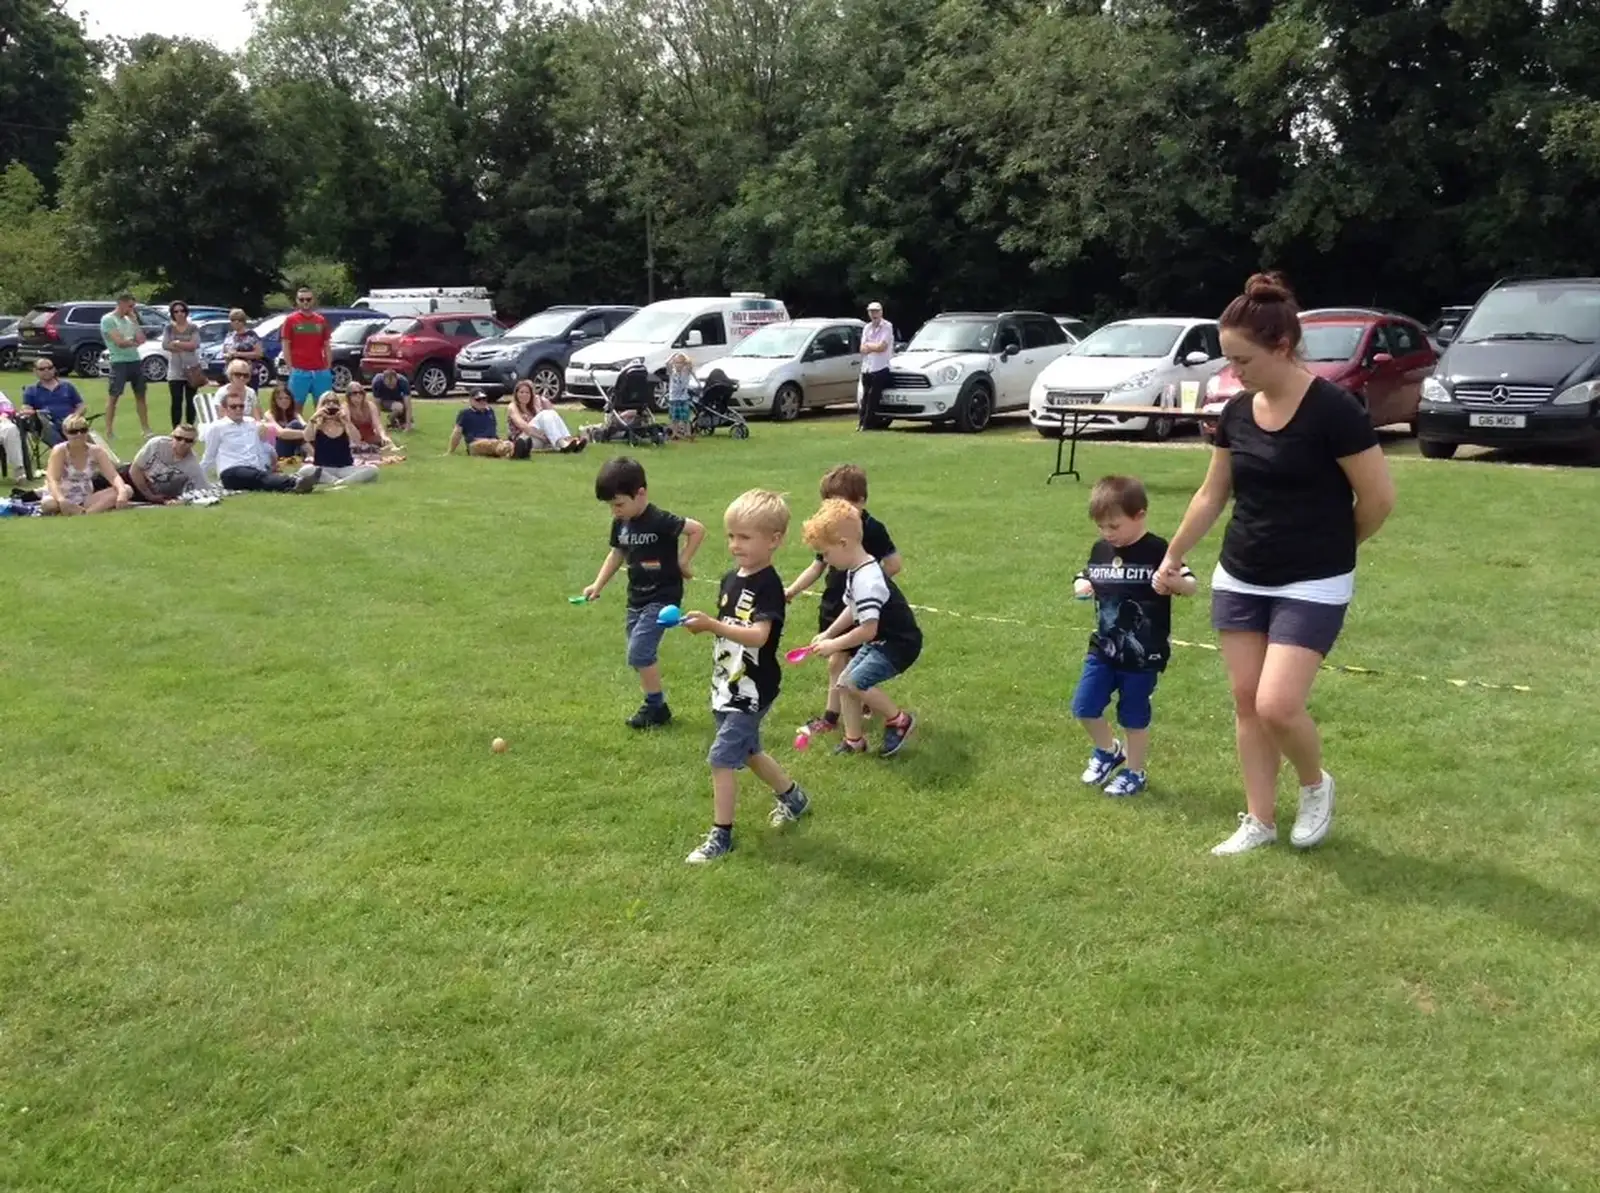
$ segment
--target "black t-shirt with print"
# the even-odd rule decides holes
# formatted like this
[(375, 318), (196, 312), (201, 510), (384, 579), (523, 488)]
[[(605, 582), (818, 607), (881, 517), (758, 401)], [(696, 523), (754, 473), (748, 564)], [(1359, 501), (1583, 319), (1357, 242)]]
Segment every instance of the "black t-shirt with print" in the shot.
[(847, 572), (845, 601), (852, 609), (856, 625), (877, 620), (877, 632), (871, 644), (882, 650), (899, 673), (907, 670), (919, 657), (923, 642), (922, 633), (905, 598), (893, 581), (885, 576), (879, 563), (874, 559)]
[[(1122, 671), (1163, 671), (1170, 656), (1171, 597), (1155, 591), (1152, 580), (1168, 549), (1167, 540), (1149, 533), (1134, 543), (1118, 548), (1102, 539), (1093, 544), (1087, 566), (1076, 576), (1093, 584), (1096, 606), (1096, 627), (1089, 638), (1089, 650)], [(1186, 566), (1182, 574), (1192, 575)]]
[(765, 644), (756, 650), (719, 636), (714, 639), (714, 664), (712, 688), (712, 708), (717, 711), (761, 712), (777, 698), (781, 682), (778, 653), (786, 612), (784, 585), (775, 568), (770, 565), (747, 576), (733, 570), (722, 577), (716, 614), (721, 622), (750, 626), (766, 620), (772, 627)]
[(1228, 403), (1219, 417), (1215, 443), (1230, 451), (1234, 508), (1221, 548), (1221, 563), (1231, 576), (1250, 584), (1270, 587), (1343, 575), (1355, 569), (1356, 549), (1353, 490), (1338, 460), (1363, 452), (1379, 443), (1368, 413), (1353, 395), (1320, 377), (1311, 384), (1291, 420), (1278, 432), (1263, 431), (1255, 422), (1252, 394), (1242, 394)]
[(628, 603), (630, 608), (639, 608), (653, 603), (680, 604), (683, 596), (683, 581), (678, 560), (678, 542), (686, 519), (648, 504), (638, 517), (626, 520), (614, 519), (609, 537), (610, 546), (625, 553), (628, 570)]
[[(896, 547), (886, 527), (863, 508), (861, 512), (862, 522), (862, 542), (864, 550), (880, 562), (896, 553)], [(820, 604), (825, 625), (833, 622), (844, 608), (847, 570), (829, 567), (826, 572)], [(815, 559), (822, 561), (822, 555), (818, 554)]]

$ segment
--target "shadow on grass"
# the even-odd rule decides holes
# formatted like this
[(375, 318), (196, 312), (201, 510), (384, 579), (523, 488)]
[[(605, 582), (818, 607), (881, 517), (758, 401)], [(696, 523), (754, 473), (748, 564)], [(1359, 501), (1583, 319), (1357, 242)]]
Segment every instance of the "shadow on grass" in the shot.
[(902, 893), (920, 893), (932, 889), (943, 877), (918, 863), (896, 858), (874, 849), (858, 849), (826, 835), (803, 832), (792, 832), (766, 846), (765, 852), (775, 862), (830, 874), (873, 888)]
[(976, 773), (977, 761), (971, 735), (959, 727), (941, 722), (925, 730), (920, 724), (905, 750), (894, 758), (883, 761), (910, 786), (922, 792), (942, 791), (965, 786)]
[(1396, 903), (1454, 904), (1488, 914), (1549, 937), (1592, 945), (1600, 941), (1600, 905), (1593, 900), (1551, 888), (1534, 879), (1486, 862), (1439, 860), (1383, 852), (1362, 841), (1338, 838), (1308, 855), (1312, 864), (1332, 870), (1347, 888), (1357, 894)]

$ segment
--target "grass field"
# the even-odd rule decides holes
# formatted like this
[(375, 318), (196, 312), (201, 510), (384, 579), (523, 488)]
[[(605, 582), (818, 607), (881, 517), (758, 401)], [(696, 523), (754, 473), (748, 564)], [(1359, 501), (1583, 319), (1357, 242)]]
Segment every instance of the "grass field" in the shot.
[[(787, 489), (797, 521), (779, 570), (804, 566), (798, 530), (825, 467), (852, 458), (870, 470), (872, 505), (901, 546), (929, 645), (897, 694), (923, 718), (918, 738), (894, 761), (794, 754), (785, 731), (821, 705), (820, 670), (788, 669), (768, 742), (813, 794), (813, 815), (782, 834), (765, 827), (766, 800), (746, 778), (735, 854), (707, 870), (682, 864), (709, 822), (709, 644), (669, 634), (662, 654), (676, 725), (642, 737), (620, 726), (639, 696), (622, 658), (620, 586), (591, 608), (568, 606), (604, 555), (607, 516), (591, 491), (599, 454), (516, 463), (441, 457), (452, 407), (427, 407), (405, 462), (364, 492), (234, 498), (220, 507), (5, 524), (10, 617), (0, 850), (0, 1184), (5, 1190), (1374, 1190), (1591, 1190), (1600, 1182), (1600, 885), (1594, 708), (1597, 473), (1396, 460), (1400, 509), (1362, 558), (1356, 610), (1334, 660), (1386, 674), (1327, 673), (1313, 698), (1340, 784), (1340, 817), (1325, 848), (1211, 858), (1241, 808), (1225, 680), (1214, 652), (1181, 647), (1158, 693), (1150, 794), (1115, 802), (1075, 782), (1087, 749), (1066, 708), (1091, 615), (1069, 592), (1091, 540), (1083, 483), (1043, 484), (1052, 448), (1029, 433), (853, 435), (835, 418), (644, 454), (658, 502), (712, 526), (688, 603), (710, 603), (725, 503), (753, 484)], [(1154, 527), (1170, 533), (1204, 466), (1201, 453), (1106, 444), (1084, 450), (1085, 475), (1131, 469), (1151, 486)], [(1205, 588), (1176, 612), (1177, 638), (1208, 643)], [(797, 602), (786, 643), (812, 633), (815, 604)], [(1217, 534), (1191, 560), (1208, 576)]]

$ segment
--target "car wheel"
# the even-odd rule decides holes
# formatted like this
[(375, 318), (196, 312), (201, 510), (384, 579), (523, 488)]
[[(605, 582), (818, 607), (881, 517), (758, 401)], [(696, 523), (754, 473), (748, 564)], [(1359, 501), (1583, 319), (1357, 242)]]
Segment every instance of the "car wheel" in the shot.
[(8, 371), (18, 369), (19, 359), (17, 349), (0, 349), (0, 370)]
[(260, 390), (269, 385), (273, 379), (272, 372), (268, 365), (263, 361), (254, 361), (252, 365), (251, 377), (253, 388)]
[(654, 379), (654, 409), (656, 413), (666, 413), (668, 408), (669, 385), (665, 374), (657, 374)]
[(335, 364), (331, 371), (333, 389), (340, 391), (346, 390), (354, 379), (354, 374), (348, 366), (343, 364)]
[(791, 382), (782, 385), (774, 396), (770, 413), (771, 420), (779, 422), (791, 421), (799, 417), (803, 406), (803, 396), (799, 386)]
[(1148, 418), (1144, 432), (1144, 437), (1152, 441), (1165, 443), (1172, 438), (1176, 430), (1177, 418), (1168, 416)]
[(73, 369), (80, 377), (91, 378), (100, 376), (99, 369), (99, 355), (104, 350), (100, 345), (92, 344), (84, 344), (75, 350), (73, 358)]
[(986, 429), (992, 419), (993, 413), (993, 396), (987, 384), (981, 382), (974, 385), (958, 404), (956, 415), (956, 425), (963, 433), (978, 433)]
[(530, 378), (536, 397), (552, 402), (558, 401), (562, 398), (564, 378), (562, 371), (551, 364), (545, 363), (535, 368)]
[(165, 356), (159, 355), (152, 355), (144, 359), (141, 365), (141, 371), (146, 380), (150, 382), (160, 382), (166, 380), (168, 375), (168, 362)]
[(1458, 444), (1423, 439), (1419, 439), (1418, 444), (1420, 453), (1424, 458), (1445, 460), (1453, 457), (1456, 453)]
[(444, 397), (448, 393), (450, 386), (450, 376), (445, 367), (437, 362), (429, 361), (417, 370), (417, 387), (425, 397), (436, 399)]

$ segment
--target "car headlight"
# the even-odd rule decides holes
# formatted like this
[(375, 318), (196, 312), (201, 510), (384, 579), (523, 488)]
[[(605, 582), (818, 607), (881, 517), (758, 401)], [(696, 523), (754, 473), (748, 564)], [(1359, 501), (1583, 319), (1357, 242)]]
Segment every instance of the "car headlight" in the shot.
[(934, 379), (941, 384), (949, 384), (958, 380), (965, 371), (965, 365), (960, 363), (954, 363), (939, 369)]
[(1580, 405), (1590, 403), (1600, 398), (1600, 380), (1590, 380), (1570, 387), (1558, 394), (1553, 400), (1553, 405)]
[(1428, 377), (1422, 383), (1420, 393), (1422, 400), (1437, 403), (1448, 403), (1452, 401), (1452, 396), (1444, 384), (1435, 377)]
[(1139, 389), (1149, 385), (1156, 375), (1154, 369), (1141, 372), (1126, 378), (1111, 387), (1108, 392), (1121, 392)]

